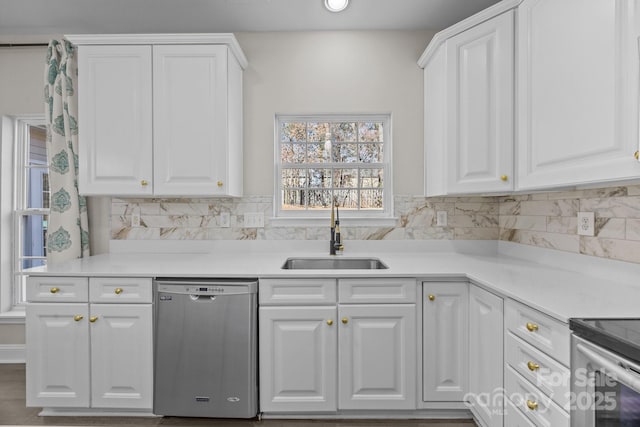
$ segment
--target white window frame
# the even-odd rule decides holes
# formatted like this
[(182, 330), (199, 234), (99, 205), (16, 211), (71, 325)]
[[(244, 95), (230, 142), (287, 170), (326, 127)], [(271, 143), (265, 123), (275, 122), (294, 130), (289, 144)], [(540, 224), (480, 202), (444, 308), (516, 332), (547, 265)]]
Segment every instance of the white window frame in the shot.
[(1, 124), (0, 153), (0, 323), (24, 323), (25, 307), (24, 302), (25, 296), (22, 291), (25, 276), (19, 263), (21, 258), (22, 248), (22, 242), (19, 234), (20, 226), (19, 222), (23, 215), (45, 215), (49, 214), (49, 209), (26, 209), (26, 195), (24, 190), (26, 169), (24, 165), (28, 156), (28, 147), (26, 143), (29, 139), (28, 130), (30, 126), (41, 126), (46, 124), (44, 114), (31, 114), (16, 116), (3, 116)]
[[(343, 225), (382, 226), (394, 226), (398, 220), (394, 216), (393, 198), (392, 149), (392, 116), (389, 112), (381, 114), (276, 114), (274, 126), (274, 192), (272, 225), (277, 226), (319, 226), (327, 224), (330, 216), (330, 209), (297, 210), (288, 210), (282, 209), (282, 190), (281, 181), (283, 165), (281, 161), (280, 144), (280, 127), (282, 122), (383, 122), (383, 138), (384, 150), (382, 166), (384, 170), (383, 209), (374, 211), (366, 210), (340, 210), (340, 220)], [(345, 162), (344, 166), (352, 165)]]

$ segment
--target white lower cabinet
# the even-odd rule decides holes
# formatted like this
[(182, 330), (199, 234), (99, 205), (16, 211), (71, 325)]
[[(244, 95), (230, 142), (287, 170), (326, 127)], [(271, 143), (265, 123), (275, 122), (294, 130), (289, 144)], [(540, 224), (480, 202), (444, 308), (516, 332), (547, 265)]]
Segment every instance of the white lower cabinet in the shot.
[[(416, 409), (416, 345), (415, 280), (401, 279), (386, 280), (364, 279), (334, 280), (332, 286), (340, 288), (340, 293), (352, 303), (342, 304), (336, 296), (339, 292), (328, 292), (327, 279), (319, 279), (315, 287), (313, 281), (305, 280), (305, 284), (313, 288), (323, 288), (322, 298), (310, 298), (305, 302), (303, 287), (296, 284), (296, 279), (267, 279), (260, 282), (259, 334), (260, 370), (260, 408), (265, 413), (331, 412), (342, 410), (373, 410)], [(393, 294), (406, 303), (384, 304), (378, 295)], [(272, 296), (284, 293), (281, 289), (287, 289), (288, 299), (279, 299)], [(377, 304), (354, 303), (368, 299), (377, 300)], [(365, 289), (367, 293), (357, 293)]]
[(498, 427), (503, 425), (503, 345), (503, 302), (502, 298), (476, 286), (471, 286), (469, 294), (469, 384), (467, 398), (472, 412), (483, 427)]
[[(152, 309), (150, 294), (134, 304), (114, 304), (92, 303), (92, 290), (99, 289), (94, 279), (72, 278), (78, 288), (88, 288), (89, 301), (70, 303), (64, 302), (64, 297), (53, 303), (47, 294), (42, 298), (34, 297), (26, 306), (26, 320), (27, 406), (35, 406), (55, 408), (94, 408), (151, 410), (153, 403), (152, 396), (153, 386)], [(41, 285), (51, 279), (50, 295), (59, 295), (58, 278), (29, 278), (27, 286)], [(114, 294), (127, 296), (130, 288), (126, 281), (114, 290)], [(151, 279), (132, 279), (135, 284), (151, 286)]]
[(468, 282), (423, 282), (423, 401), (456, 402), (462, 402), (467, 389), (468, 367), (468, 309), (469, 287)]
[[(570, 372), (569, 365), (570, 347), (570, 331), (568, 325), (550, 317), (530, 307), (508, 298), (505, 305), (505, 389), (512, 407), (507, 416), (525, 417), (535, 425), (547, 425), (555, 427), (568, 427), (570, 423)], [(518, 414), (511, 414), (512, 410)]]
[(91, 381), (91, 408), (152, 408), (153, 379), (152, 304), (90, 304), (90, 321), (97, 319), (90, 325)]
[(311, 411), (316, 412), (333, 411), (337, 410), (337, 357), (337, 326), (335, 306), (305, 307), (259, 307), (260, 395), (260, 407), (262, 412), (300, 412)]
[(89, 407), (89, 331), (87, 320), (89, 318), (88, 305), (80, 303), (40, 303), (26, 305), (26, 406)]
[(367, 305), (340, 305), (338, 311), (339, 323), (339, 409), (416, 409), (416, 377), (415, 373), (416, 347), (415, 305), (405, 304), (371, 304)]

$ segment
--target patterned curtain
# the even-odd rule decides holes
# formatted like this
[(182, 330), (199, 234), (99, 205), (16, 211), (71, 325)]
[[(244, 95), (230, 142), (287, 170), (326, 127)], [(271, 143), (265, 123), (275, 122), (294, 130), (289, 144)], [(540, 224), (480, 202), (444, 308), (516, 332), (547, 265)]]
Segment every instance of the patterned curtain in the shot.
[(77, 65), (74, 46), (67, 41), (52, 40), (48, 45), (45, 69), (45, 110), (47, 133), (47, 149), (49, 164), (49, 181), (51, 192), (51, 198), (47, 237), (47, 263), (53, 263), (89, 256), (89, 238), (86, 199), (78, 194), (78, 156), (77, 89)]

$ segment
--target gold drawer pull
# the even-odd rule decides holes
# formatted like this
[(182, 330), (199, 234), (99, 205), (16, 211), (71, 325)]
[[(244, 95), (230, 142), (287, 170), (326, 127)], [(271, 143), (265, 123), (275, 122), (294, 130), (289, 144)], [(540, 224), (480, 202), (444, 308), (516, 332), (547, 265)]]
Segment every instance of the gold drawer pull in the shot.
[(121, 288), (116, 288), (114, 292), (115, 292), (116, 295), (120, 295), (123, 291), (123, 289)]
[(640, 151), (636, 151), (634, 154), (634, 158), (637, 160), (640, 160)]
[(538, 325), (530, 322), (527, 322), (526, 325), (527, 330), (531, 332), (539, 331), (537, 330), (539, 329)]
[(95, 323), (98, 319), (98, 316), (91, 316), (89, 319), (89, 320), (91, 323)]
[(347, 317), (343, 317), (341, 320), (343, 324), (347, 324), (348, 323), (348, 319)]
[(326, 325), (332, 326), (334, 322), (332, 319), (328, 319), (326, 323), (328, 324)]
[(540, 368), (539, 364), (537, 364), (531, 361), (529, 361), (528, 363), (527, 361), (527, 366), (530, 371), (535, 371), (539, 369)]
[(436, 295), (430, 294), (429, 293), (428, 298), (430, 301), (434, 301), (436, 297), (434, 296)]
[(501, 175), (500, 180), (501, 178), (501, 180), (506, 182), (508, 180), (508, 176), (506, 175)]
[(534, 401), (528, 400), (526, 402), (528, 408), (533, 411), (534, 409), (535, 411), (538, 407), (538, 403)]
[(83, 319), (83, 316), (81, 315), (78, 315), (74, 316), (74, 321), (78, 322), (79, 321)]
[(148, 185), (148, 181), (146, 180), (141, 180), (141, 186), (146, 186)]
[(51, 288), (50, 289), (50, 293), (54, 294), (59, 292), (61, 290), (57, 287), (53, 287)]
[(223, 182), (221, 181), (217, 181), (217, 185), (218, 187), (222, 187), (223, 186)]

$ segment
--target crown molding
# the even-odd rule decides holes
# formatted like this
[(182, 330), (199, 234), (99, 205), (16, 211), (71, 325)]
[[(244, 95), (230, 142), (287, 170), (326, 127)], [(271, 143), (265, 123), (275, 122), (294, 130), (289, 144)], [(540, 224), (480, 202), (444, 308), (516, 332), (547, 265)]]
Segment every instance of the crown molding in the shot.
[(222, 44), (227, 45), (238, 61), (243, 70), (248, 66), (248, 61), (233, 33), (186, 33), (172, 34), (169, 33), (165, 34), (85, 34), (65, 35), (65, 38), (75, 45), (99, 45), (158, 44)]

